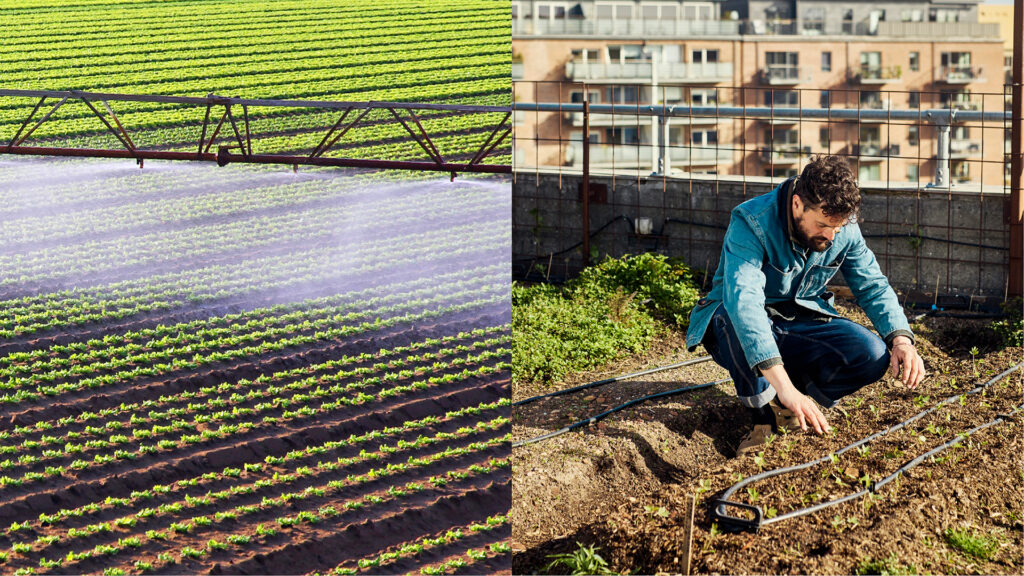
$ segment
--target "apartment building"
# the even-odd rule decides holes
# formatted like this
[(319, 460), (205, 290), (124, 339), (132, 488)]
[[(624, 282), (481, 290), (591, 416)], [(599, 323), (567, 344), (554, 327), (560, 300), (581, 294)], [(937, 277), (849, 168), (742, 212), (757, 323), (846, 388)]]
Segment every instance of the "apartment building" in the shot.
[[(1003, 107), (1003, 50), (998, 24), (978, 22), (978, 1), (929, 1), (886, 2), (809, 0), (730, 0), (712, 2), (627, 0), (564, 2), (514, 0), (513, 5), (513, 58), (517, 101), (610, 103), (876, 110), (912, 110), (943, 109), (1001, 111)], [(810, 153), (827, 152), (849, 155), (863, 181), (930, 182), (938, 159), (938, 129), (931, 122), (875, 120), (826, 121), (774, 118), (740, 120), (720, 117), (673, 118), (663, 124), (653, 117), (594, 115), (590, 116), (591, 165), (597, 170), (608, 167), (645, 173), (708, 173), (782, 176), (795, 172)], [(522, 166), (577, 166), (581, 163), (582, 119), (579, 113), (518, 115), (516, 162)], [(950, 130), (949, 169), (954, 182), (1002, 183), (1002, 124), (955, 122)]]

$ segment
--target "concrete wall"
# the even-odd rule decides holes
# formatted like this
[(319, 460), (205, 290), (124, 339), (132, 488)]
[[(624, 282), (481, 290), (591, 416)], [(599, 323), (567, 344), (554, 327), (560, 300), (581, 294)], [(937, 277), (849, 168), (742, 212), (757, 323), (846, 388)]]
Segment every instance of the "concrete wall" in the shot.
[[(1006, 286), (1009, 237), (1004, 218), (1006, 195), (1000, 192), (865, 189), (859, 224), (883, 271), (897, 290), (915, 300), (929, 300), (936, 294), (959, 301), (1002, 301)], [(664, 179), (659, 177), (591, 176), (591, 186), (604, 187), (605, 202), (592, 202), (590, 210), (591, 233), (609, 224), (591, 240), (591, 254), (618, 256), (650, 251), (681, 258), (693, 267), (710, 269), (708, 282), (718, 262), (722, 239), (731, 209), (742, 201), (770, 191), (773, 185), (767, 178), (728, 179), (722, 178)], [(560, 279), (575, 276), (582, 264), (581, 248), (568, 249), (582, 240), (582, 204), (580, 200), (580, 174), (516, 173), (513, 185), (513, 256), (515, 277)], [(652, 234), (636, 234), (627, 221), (648, 217), (653, 224)], [(900, 235), (933, 238), (920, 240)]]

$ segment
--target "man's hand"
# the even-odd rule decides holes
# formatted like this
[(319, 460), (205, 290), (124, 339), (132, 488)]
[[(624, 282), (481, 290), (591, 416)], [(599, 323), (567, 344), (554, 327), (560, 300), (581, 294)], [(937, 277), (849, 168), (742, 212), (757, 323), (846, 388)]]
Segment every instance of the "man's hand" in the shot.
[(779, 364), (763, 370), (762, 374), (775, 390), (780, 402), (794, 413), (800, 423), (801, 429), (805, 431), (812, 427), (816, 433), (820, 434), (830, 430), (827, 421), (814, 400), (801, 393), (792, 383), (783, 365)]
[(926, 375), (923, 359), (919, 355), (910, 339), (902, 335), (896, 337), (893, 341), (893, 347), (891, 351), (891, 362), (892, 374), (894, 378), (899, 377), (902, 368), (902, 375), (901, 379), (904, 385), (911, 389), (916, 388)]
[(826, 419), (820, 410), (816, 402), (812, 399), (798, 391), (796, 388), (792, 386), (784, 392), (779, 392), (778, 397), (780, 402), (792, 411), (799, 421), (802, 430), (807, 431), (809, 427), (814, 429), (816, 433), (821, 434), (829, 430), (829, 426)]

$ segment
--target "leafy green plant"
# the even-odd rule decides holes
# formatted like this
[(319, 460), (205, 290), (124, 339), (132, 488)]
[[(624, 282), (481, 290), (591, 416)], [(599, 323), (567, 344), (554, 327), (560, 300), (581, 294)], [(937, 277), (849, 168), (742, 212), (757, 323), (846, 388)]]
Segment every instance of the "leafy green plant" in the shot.
[(1007, 316), (1006, 318), (993, 322), (991, 326), (996, 333), (1001, 339), (1003, 346), (1024, 346), (1024, 300), (1017, 298), (1003, 304), (1003, 309)]
[(545, 570), (549, 572), (560, 566), (570, 571), (569, 574), (578, 575), (613, 575), (618, 573), (611, 570), (606, 562), (598, 553), (598, 549), (594, 546), (585, 546), (577, 541), (577, 550), (571, 553), (567, 553), (548, 555), (553, 561), (546, 566)]
[(944, 530), (943, 535), (947, 543), (952, 547), (964, 553), (980, 560), (987, 561), (993, 556), (999, 546), (999, 542), (996, 538), (982, 534), (964, 527), (955, 528), (951, 527)]
[(902, 576), (917, 575), (917, 568), (912, 565), (900, 565), (896, 555), (892, 555), (886, 558), (873, 560), (866, 558), (861, 560), (855, 569), (857, 575)]

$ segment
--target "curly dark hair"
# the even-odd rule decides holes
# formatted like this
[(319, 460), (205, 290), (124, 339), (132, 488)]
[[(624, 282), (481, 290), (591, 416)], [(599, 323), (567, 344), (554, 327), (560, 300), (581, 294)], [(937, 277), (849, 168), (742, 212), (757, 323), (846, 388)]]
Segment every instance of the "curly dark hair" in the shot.
[(843, 157), (831, 155), (815, 155), (804, 169), (801, 175), (795, 192), (805, 203), (814, 208), (820, 208), (825, 216), (855, 219), (861, 203), (861, 195), (854, 175)]

